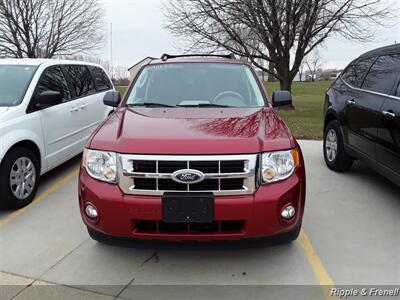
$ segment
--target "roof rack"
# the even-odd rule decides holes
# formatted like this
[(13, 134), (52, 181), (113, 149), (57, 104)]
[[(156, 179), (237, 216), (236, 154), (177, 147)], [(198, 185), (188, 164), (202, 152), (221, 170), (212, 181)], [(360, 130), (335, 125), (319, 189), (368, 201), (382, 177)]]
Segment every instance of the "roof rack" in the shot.
[(164, 53), (160, 58), (162, 61), (166, 61), (169, 59), (177, 58), (182, 57), (218, 57), (230, 59), (235, 59), (237, 58), (233, 55), (235, 54), (190, 54), (176, 55), (172, 55)]

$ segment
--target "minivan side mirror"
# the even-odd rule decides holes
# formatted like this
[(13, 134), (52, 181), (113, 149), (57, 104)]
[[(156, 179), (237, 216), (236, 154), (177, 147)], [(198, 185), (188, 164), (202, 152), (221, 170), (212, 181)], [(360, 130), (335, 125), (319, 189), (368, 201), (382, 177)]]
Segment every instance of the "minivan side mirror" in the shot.
[(108, 106), (114, 107), (118, 107), (121, 101), (121, 94), (117, 91), (109, 91), (104, 95), (103, 99), (103, 103)]
[(290, 92), (285, 90), (281, 90), (273, 92), (272, 97), (272, 103), (273, 107), (277, 107), (286, 106), (292, 105), (292, 96)]
[(45, 108), (49, 107), (62, 103), (62, 96), (60, 92), (56, 91), (52, 91), (48, 90), (50, 91), (44, 91), (37, 96), (36, 101), (36, 106), (39, 108)]

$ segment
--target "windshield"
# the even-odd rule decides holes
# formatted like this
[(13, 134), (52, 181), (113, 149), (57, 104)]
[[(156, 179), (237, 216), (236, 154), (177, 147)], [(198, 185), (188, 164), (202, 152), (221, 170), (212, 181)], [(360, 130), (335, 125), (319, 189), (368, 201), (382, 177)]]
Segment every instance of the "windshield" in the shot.
[(19, 104), (22, 100), (29, 84), (37, 68), (36, 66), (22, 65), (0, 65), (0, 106), (15, 106)]
[(245, 65), (221, 63), (172, 63), (168, 64), (149, 65), (144, 68), (134, 85), (128, 97), (127, 106), (169, 106), (174, 107), (179, 106), (214, 107), (212, 106), (231, 107), (259, 107), (266, 106), (263, 97), (255, 77), (249, 67)]

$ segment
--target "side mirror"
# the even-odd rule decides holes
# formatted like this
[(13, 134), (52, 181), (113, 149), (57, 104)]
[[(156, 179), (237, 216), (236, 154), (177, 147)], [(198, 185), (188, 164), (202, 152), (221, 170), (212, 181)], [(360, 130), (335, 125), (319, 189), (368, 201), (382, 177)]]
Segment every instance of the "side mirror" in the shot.
[(37, 96), (36, 105), (39, 108), (45, 108), (49, 107), (62, 103), (62, 96), (60, 92), (56, 91), (44, 91)]
[(104, 95), (103, 99), (103, 103), (108, 106), (114, 107), (118, 107), (121, 101), (121, 94), (117, 91), (109, 91)]
[(277, 107), (286, 106), (292, 105), (292, 96), (290, 92), (285, 90), (281, 90), (279, 91), (275, 91), (272, 95), (272, 103), (273, 107)]

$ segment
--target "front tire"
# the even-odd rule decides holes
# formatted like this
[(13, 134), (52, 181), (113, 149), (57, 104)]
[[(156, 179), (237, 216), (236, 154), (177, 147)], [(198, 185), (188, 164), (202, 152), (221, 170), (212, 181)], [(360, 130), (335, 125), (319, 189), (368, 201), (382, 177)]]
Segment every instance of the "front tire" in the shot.
[(94, 240), (101, 243), (106, 243), (110, 241), (111, 240), (110, 237), (87, 226), (87, 230), (90, 237)]
[(15, 147), (10, 150), (4, 158), (0, 167), (0, 194), (2, 195), (0, 205), (5, 208), (14, 209), (22, 208), (32, 202), (36, 194), (39, 182), (40, 172), (40, 167), (39, 160), (31, 150), (23, 147)]
[(302, 226), (302, 222), (300, 222), (294, 229), (286, 233), (280, 235), (279, 238), (279, 242), (284, 243), (290, 243), (294, 241), (299, 237), (301, 230)]
[(348, 155), (345, 151), (343, 138), (342, 133), (340, 129), (340, 123), (336, 120), (332, 120), (326, 127), (324, 134), (323, 149), (325, 162), (328, 167), (332, 170), (338, 172), (344, 172), (349, 170), (353, 163), (353, 158)]

